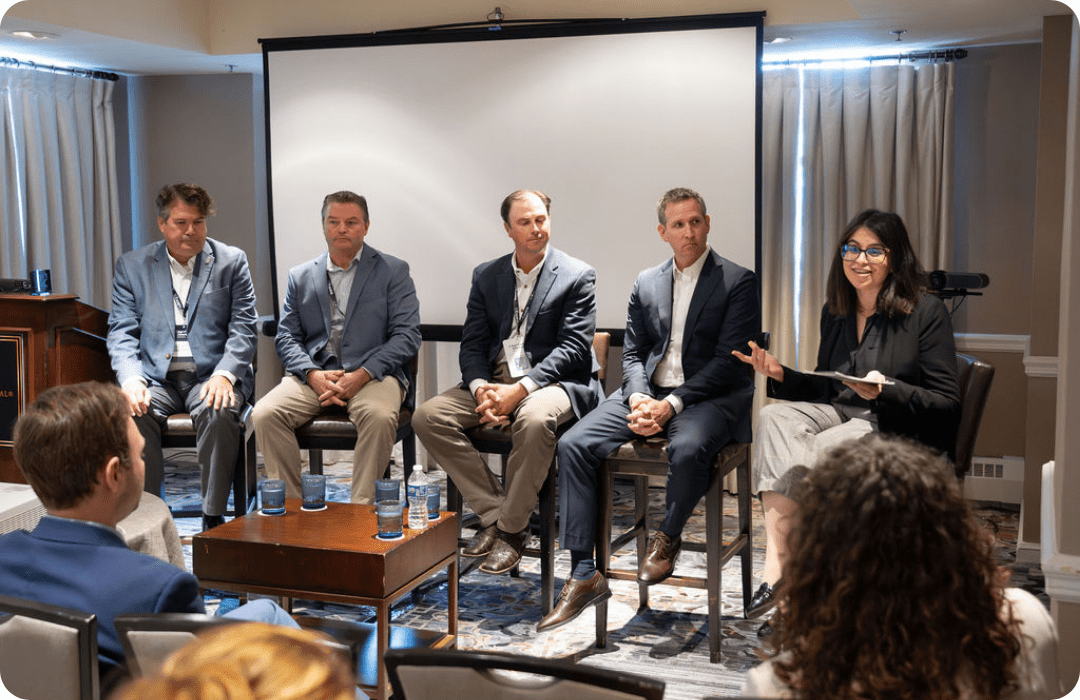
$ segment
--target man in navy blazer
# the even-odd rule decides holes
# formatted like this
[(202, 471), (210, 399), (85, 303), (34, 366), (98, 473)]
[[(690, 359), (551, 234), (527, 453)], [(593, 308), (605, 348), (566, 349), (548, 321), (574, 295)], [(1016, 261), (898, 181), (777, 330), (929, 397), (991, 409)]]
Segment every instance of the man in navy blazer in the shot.
[[(125, 657), (113, 621), (118, 614), (170, 612), (203, 613), (204, 605), (197, 578), (167, 562), (129, 549), (114, 526), (138, 507), (144, 479), (143, 440), (131, 417), (129, 400), (117, 387), (99, 382), (54, 387), (41, 393), (20, 417), (14, 429), (15, 462), (48, 512), (31, 533), (20, 530), (0, 536), (0, 593), (95, 614), (98, 625), (99, 670), (103, 678), (121, 667)], [(285, 611), (266, 599), (232, 610), (228, 616), (298, 627)]]
[(278, 386), (257, 402), (253, 415), (257, 443), (271, 477), (285, 479), (288, 497), (300, 497), (300, 454), (295, 429), (323, 411), (345, 410), (356, 427), (358, 436), (354, 449), (351, 502), (374, 503), (374, 482), (389, 464), (402, 404), (412, 393), (412, 379), (405, 368), (420, 347), (419, 304), (407, 263), (364, 244), (369, 226), (367, 198), (342, 190), (324, 197), (321, 218), (329, 252), (290, 270), (283, 312), (276, 335), (276, 348), (287, 374)]
[[(413, 418), (413, 426), (425, 447), (448, 474), (480, 519), (482, 526), (461, 553), (467, 557), (486, 557), (480, 568), (487, 573), (504, 573), (517, 564), (529, 532), (529, 518), (552, 461), (557, 427), (590, 411), (600, 398), (600, 388), (591, 344), (595, 328), (595, 271), (586, 264), (550, 246), (550, 198), (540, 192), (520, 190), (505, 197), (501, 210), (504, 227), (515, 246), (514, 252), (478, 266), (474, 271), (459, 355), (463, 383), (424, 403)], [(465, 431), (480, 425), (509, 425), (513, 443), (508, 457), (505, 489), (470, 441)]]
[(204, 188), (189, 183), (164, 187), (157, 196), (158, 226), (165, 240), (141, 247), (118, 258), (115, 268), (107, 345), (117, 379), (128, 398), (140, 432), (147, 443), (146, 491), (160, 496), (163, 473), (160, 430), (170, 414), (190, 412), (196, 432), (196, 448), (202, 471), (202, 505), (204, 530), (223, 522), (237, 454), (240, 447), (239, 411), (254, 390), (252, 365), (257, 343), (255, 297), (245, 252), (207, 237), (207, 218), (214, 214), (214, 203)]
[(652, 585), (670, 576), (681, 547), (681, 533), (697, 502), (707, 490), (717, 453), (731, 441), (750, 441), (753, 382), (731, 351), (743, 348), (760, 331), (760, 307), (756, 275), (715, 253), (708, 245), (710, 222), (702, 196), (692, 190), (678, 187), (665, 193), (658, 203), (659, 235), (673, 250), (673, 258), (639, 274), (630, 298), (624, 346), (622, 387), (564, 435), (557, 444), (560, 475), (560, 544), (571, 552), (572, 570), (554, 609), (536, 625), (540, 632), (568, 623), (589, 606), (610, 597), (607, 581), (596, 569), (594, 555), (597, 512), (597, 470), (602, 459), (629, 439), (661, 434), (669, 438), (665, 517), (649, 543), (647, 556), (639, 563), (638, 582)]

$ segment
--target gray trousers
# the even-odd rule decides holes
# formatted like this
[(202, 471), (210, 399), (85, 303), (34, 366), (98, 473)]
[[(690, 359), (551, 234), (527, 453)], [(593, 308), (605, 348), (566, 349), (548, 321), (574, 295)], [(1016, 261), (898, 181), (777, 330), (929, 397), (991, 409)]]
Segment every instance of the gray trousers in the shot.
[(825, 453), (839, 444), (877, 430), (877, 423), (861, 418), (847, 418), (831, 404), (791, 401), (766, 405), (758, 414), (752, 449), (752, 492), (772, 491), (792, 499), (792, 492), (805, 475)]
[(208, 515), (221, 515), (225, 513), (233, 479), (237, 453), (240, 446), (239, 412), (244, 402), (244, 395), (234, 387), (234, 406), (214, 410), (198, 398), (203, 383), (183, 381), (179, 383), (168, 382), (163, 386), (149, 386), (150, 404), (146, 414), (133, 418), (146, 443), (144, 451), (145, 475), (144, 490), (160, 497), (164, 472), (161, 442), (161, 430), (170, 415), (187, 412), (191, 414), (196, 436), (196, 451), (201, 470), (202, 512)]

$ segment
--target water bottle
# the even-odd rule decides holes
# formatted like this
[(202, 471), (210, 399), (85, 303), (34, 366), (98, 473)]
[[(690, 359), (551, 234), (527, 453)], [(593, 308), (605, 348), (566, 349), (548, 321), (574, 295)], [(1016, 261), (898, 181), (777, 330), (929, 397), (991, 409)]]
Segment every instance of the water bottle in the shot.
[(426, 528), (428, 524), (427, 501), (427, 488), (428, 480), (420, 464), (413, 466), (412, 473), (407, 482), (407, 494), (409, 510), (408, 521), (408, 528), (415, 530), (421, 530)]

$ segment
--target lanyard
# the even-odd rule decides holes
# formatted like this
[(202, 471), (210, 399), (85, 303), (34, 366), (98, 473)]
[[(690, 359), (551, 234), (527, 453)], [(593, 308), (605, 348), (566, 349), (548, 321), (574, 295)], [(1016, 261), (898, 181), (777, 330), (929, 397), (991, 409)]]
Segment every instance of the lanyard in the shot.
[(519, 296), (516, 287), (513, 296), (514, 300), (513, 313), (513, 336), (520, 333), (522, 324), (526, 318), (536, 292), (538, 278), (533, 281), (533, 285), (524, 310), (519, 310), (519, 304), (518, 300)]

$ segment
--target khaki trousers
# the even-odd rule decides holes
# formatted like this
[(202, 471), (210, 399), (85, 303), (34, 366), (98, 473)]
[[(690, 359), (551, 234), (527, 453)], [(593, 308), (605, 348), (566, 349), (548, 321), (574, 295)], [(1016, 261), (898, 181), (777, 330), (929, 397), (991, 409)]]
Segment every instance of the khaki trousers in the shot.
[(574, 416), (568, 395), (559, 385), (549, 385), (528, 395), (514, 411), (511, 424), (512, 448), (507, 460), (506, 487), (490, 470), (484, 457), (474, 447), (464, 432), (480, 424), (476, 401), (467, 389), (456, 387), (428, 400), (417, 409), (412, 422), (414, 429), (424, 446), (446, 472), (485, 527), (495, 523), (504, 532), (517, 533), (526, 528), (552, 461), (558, 427)]
[[(289, 375), (255, 404), (252, 417), (258, 448), (263, 455), (268, 476), (285, 480), (287, 498), (301, 498), (300, 450), (294, 430), (319, 414), (331, 410), (321, 406), (313, 389), (293, 375)], [(374, 481), (381, 476), (389, 462), (396, 437), (399, 409), (405, 393), (396, 377), (388, 376), (380, 380), (371, 380), (350, 399), (345, 410), (357, 430), (357, 441), (354, 448), (352, 481), (350, 498), (353, 503), (370, 504), (374, 502)]]

